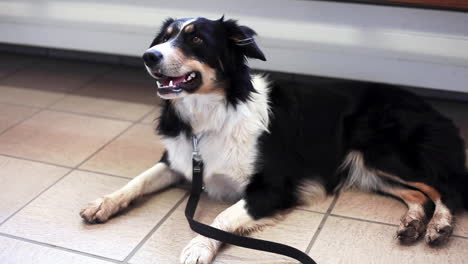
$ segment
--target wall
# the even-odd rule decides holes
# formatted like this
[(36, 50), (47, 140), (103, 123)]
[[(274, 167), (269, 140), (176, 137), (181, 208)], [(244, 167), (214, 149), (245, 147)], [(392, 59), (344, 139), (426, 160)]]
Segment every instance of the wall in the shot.
[(468, 14), (454, 12), (314, 1), (277, 0), (237, 1), (184, 1), (136, 0), (132, 1), (90, 0), (76, 1), (64, 0), (15, 0), (11, 1), (0, 1), (0, 42), (60, 48), (134, 56), (139, 56), (147, 47), (163, 19), (167, 17), (184, 17), (205, 16), (214, 20), (224, 14), (229, 18), (236, 18), (243, 24), (249, 25), (259, 33), (258, 41), (267, 56), (268, 62), (251, 61), (252, 66), (261, 69), (344, 78), (394, 83), (455, 91), (468, 92)]

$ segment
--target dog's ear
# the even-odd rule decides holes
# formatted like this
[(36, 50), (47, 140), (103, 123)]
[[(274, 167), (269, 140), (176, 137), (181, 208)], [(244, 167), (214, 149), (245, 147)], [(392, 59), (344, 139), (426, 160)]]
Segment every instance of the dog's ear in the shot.
[(223, 21), (223, 17), (218, 21), (222, 22), (226, 30), (228, 38), (228, 41), (232, 42), (236, 46), (241, 50), (243, 54), (247, 57), (259, 59), (266, 62), (266, 59), (263, 53), (257, 45), (253, 36), (257, 35), (255, 31), (250, 28), (245, 26), (241, 26), (237, 24), (237, 21), (231, 20)]

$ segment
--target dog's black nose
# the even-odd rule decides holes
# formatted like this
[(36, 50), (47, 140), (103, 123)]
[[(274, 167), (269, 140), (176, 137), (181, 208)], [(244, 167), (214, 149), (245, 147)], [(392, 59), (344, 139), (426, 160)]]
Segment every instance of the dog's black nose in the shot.
[(143, 54), (143, 59), (145, 64), (149, 67), (157, 66), (163, 57), (162, 53), (158, 51), (148, 51)]

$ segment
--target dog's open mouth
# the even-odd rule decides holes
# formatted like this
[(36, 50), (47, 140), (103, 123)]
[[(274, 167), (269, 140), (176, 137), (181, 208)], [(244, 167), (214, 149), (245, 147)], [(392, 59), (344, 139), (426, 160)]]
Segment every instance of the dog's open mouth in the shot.
[(176, 94), (180, 93), (185, 90), (193, 90), (197, 88), (200, 84), (201, 80), (199, 72), (190, 72), (178, 77), (166, 76), (158, 73), (154, 73), (155, 76), (158, 77), (157, 83), (158, 89), (158, 93), (162, 95), (172, 94)]

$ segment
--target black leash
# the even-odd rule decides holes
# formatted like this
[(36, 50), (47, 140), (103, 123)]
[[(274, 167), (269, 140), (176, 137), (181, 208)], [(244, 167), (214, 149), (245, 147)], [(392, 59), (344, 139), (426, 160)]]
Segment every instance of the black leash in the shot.
[(297, 260), (303, 264), (316, 264), (316, 262), (303, 252), (295, 248), (282, 244), (274, 242), (241, 236), (221, 230), (217, 229), (194, 220), (194, 216), (203, 188), (203, 162), (200, 154), (198, 150), (198, 138), (193, 135), (193, 144), (194, 150), (192, 154), (192, 158), (193, 172), (191, 193), (185, 209), (185, 215), (192, 230), (197, 233), (206, 237), (237, 246), (284, 255)]

